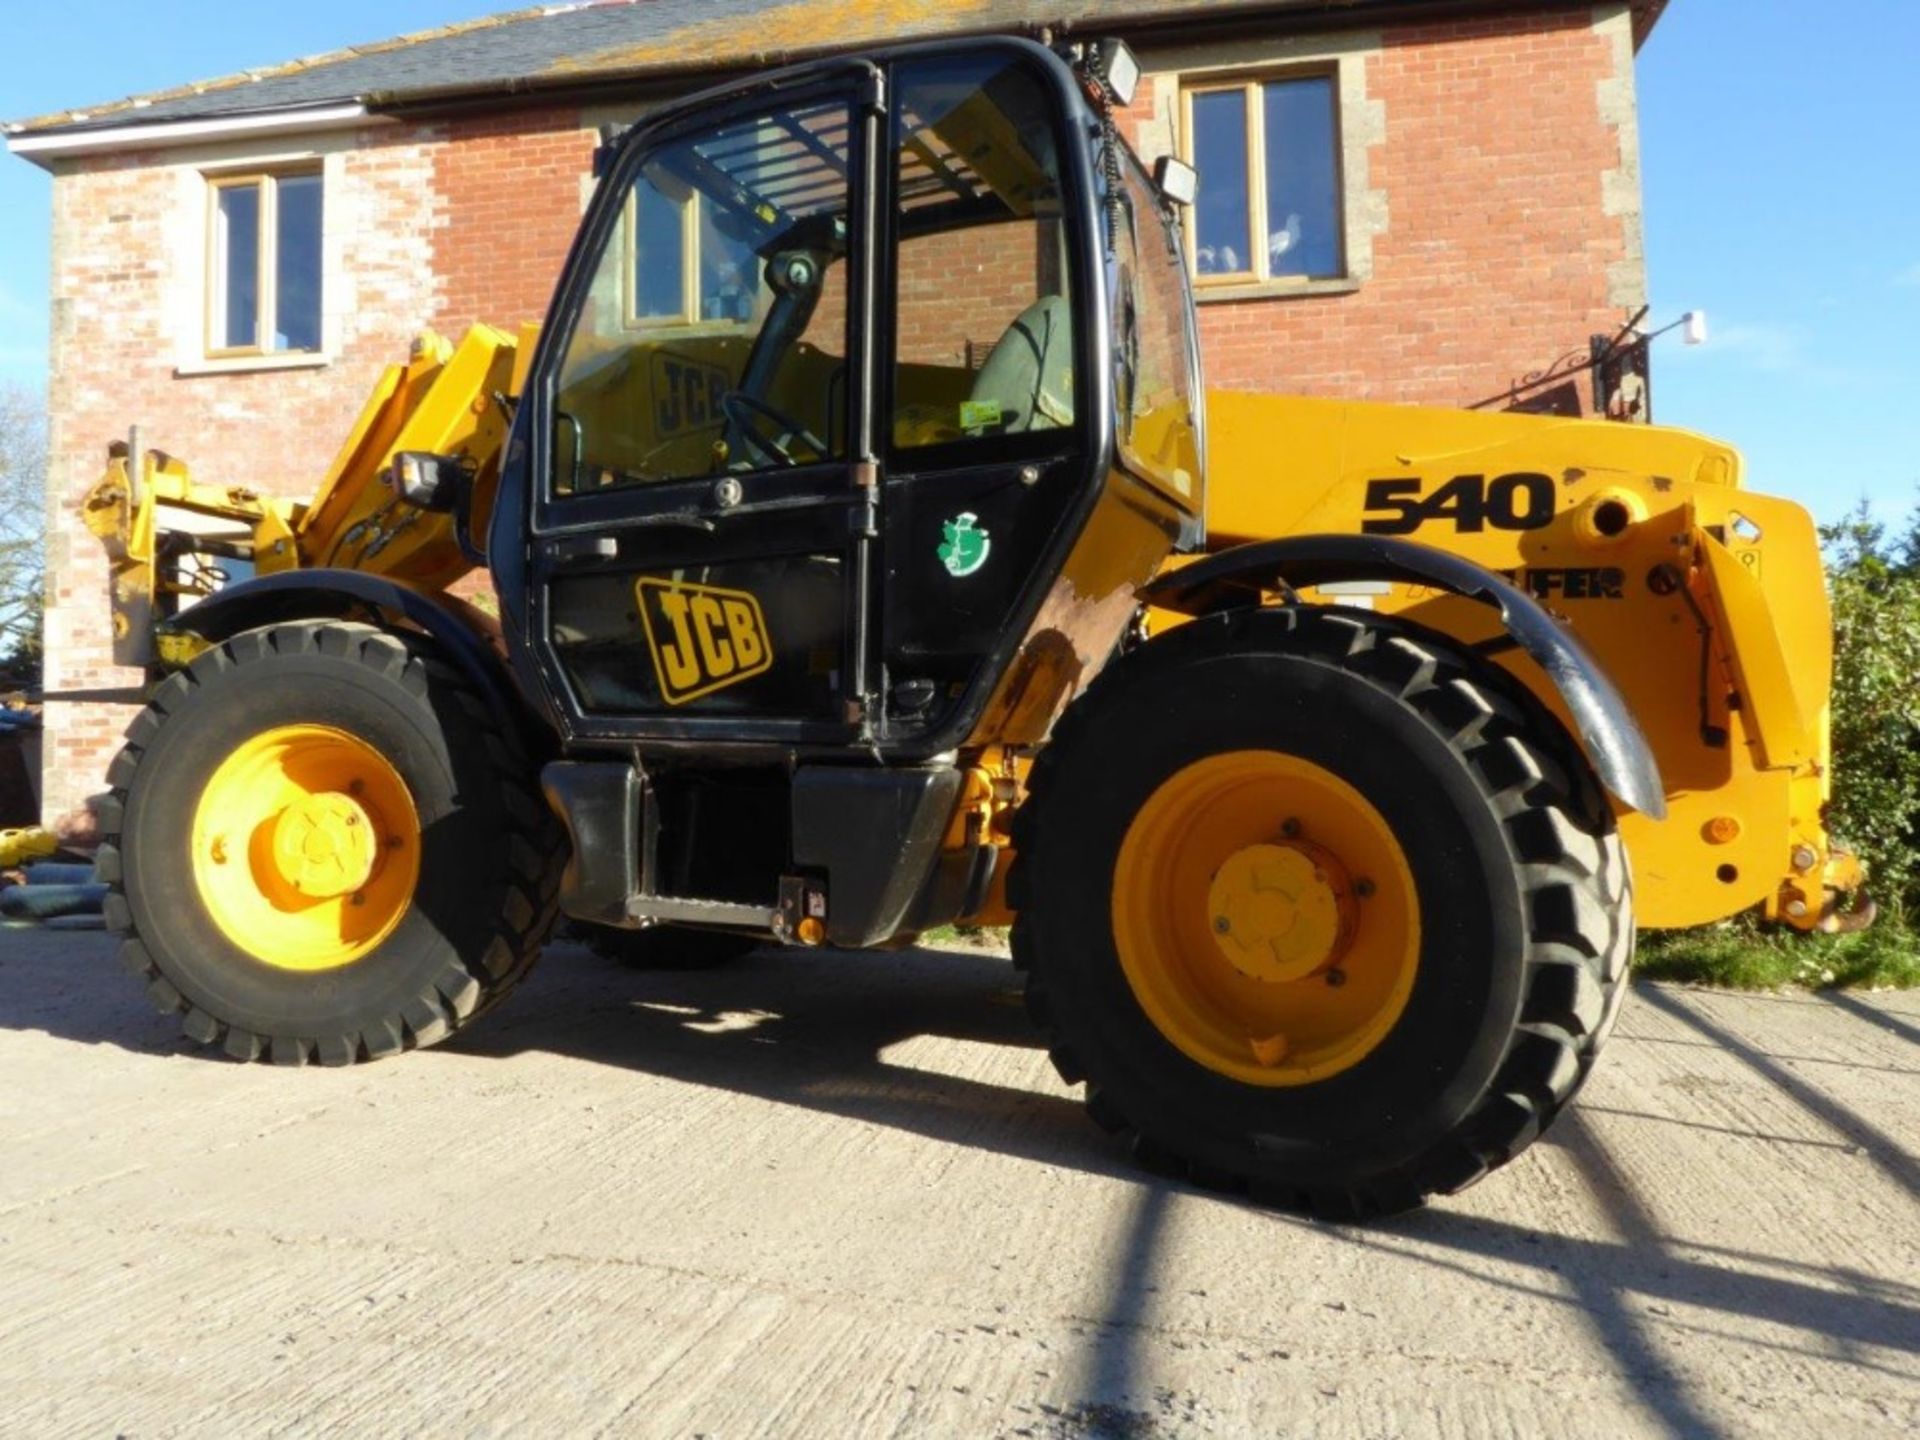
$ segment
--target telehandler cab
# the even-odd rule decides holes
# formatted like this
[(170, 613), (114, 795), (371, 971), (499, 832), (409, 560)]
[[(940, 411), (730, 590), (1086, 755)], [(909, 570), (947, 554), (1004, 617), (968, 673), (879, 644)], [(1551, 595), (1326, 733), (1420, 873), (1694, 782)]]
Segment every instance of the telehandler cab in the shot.
[[(1394, 535), (1298, 535), (1166, 565), (1205, 544), (1207, 473), (1196, 327), (1173, 198), (1191, 174), (1148, 176), (1112, 128), (1132, 59), (1112, 44), (1056, 52), (1016, 39), (941, 43), (789, 69), (670, 106), (601, 149), (599, 184), (536, 345), (438, 357), (499, 378), (497, 412), (445, 411), (442, 445), (414, 450), (371, 409), (348, 452), (400, 447), (384, 503), (350, 516), (327, 491), (254, 558), (261, 572), (179, 613), (168, 629), (195, 656), (158, 685), (113, 767), (99, 864), (127, 962), (191, 1036), (243, 1059), (346, 1064), (437, 1042), (485, 1013), (526, 973), (560, 913), (608, 931), (680, 927), (804, 945), (895, 947), (950, 921), (1010, 922), (1031, 1013), (1096, 1119), (1160, 1164), (1339, 1216), (1386, 1213), (1467, 1184), (1522, 1151), (1581, 1087), (1618, 1012), (1634, 933), (1631, 881), (1614, 813), (1664, 813), (1657, 765), (1613, 683), (1533, 597), (1484, 567)], [(1298, 589), (1389, 576), (1482, 604), (1513, 665), (1537, 666), (1553, 706), (1479, 649), (1392, 614), (1301, 602)], [(451, 543), (492, 570), (499, 624), (438, 592)], [(181, 472), (169, 459), (131, 454), (121, 500)], [(371, 545), (417, 556), (411, 584), (367, 561)], [(473, 439), (512, 414), (503, 445)], [(1148, 605), (1180, 623), (1143, 627)]]

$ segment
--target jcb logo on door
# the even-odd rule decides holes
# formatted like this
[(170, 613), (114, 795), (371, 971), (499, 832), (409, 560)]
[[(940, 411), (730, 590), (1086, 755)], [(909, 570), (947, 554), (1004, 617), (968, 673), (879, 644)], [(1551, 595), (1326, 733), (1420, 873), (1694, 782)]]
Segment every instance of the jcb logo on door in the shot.
[(679, 705), (766, 672), (773, 662), (765, 619), (757, 598), (746, 592), (645, 577), (637, 582), (637, 599), (662, 695), (667, 705)]

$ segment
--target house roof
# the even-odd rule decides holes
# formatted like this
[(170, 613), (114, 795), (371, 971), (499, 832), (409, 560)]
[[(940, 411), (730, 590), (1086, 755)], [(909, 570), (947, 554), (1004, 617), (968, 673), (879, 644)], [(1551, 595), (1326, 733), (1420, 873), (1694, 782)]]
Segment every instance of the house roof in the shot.
[[(615, 82), (779, 63), (849, 47), (954, 34), (1039, 30), (1140, 32), (1176, 24), (1274, 20), (1328, 24), (1366, 23), (1395, 14), (1568, 8), (1573, 0), (585, 0), (511, 12), (166, 90), (7, 124), (8, 134), (22, 136), (256, 116), (356, 103), (373, 112), (468, 100), (567, 92)], [(1643, 39), (1668, 0), (1632, 0)]]

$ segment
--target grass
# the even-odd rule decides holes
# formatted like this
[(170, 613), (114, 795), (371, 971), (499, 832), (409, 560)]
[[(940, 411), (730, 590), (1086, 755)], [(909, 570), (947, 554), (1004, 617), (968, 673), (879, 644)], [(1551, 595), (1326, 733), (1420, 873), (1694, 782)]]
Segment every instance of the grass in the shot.
[(1920, 935), (1897, 915), (1888, 915), (1864, 932), (1851, 935), (1805, 935), (1784, 930), (1766, 929), (1746, 918), (1689, 931), (1643, 933), (1633, 971), (1642, 978), (1751, 990), (1784, 988), (1839, 989), (1920, 988)]
[(1010, 931), (1003, 927), (942, 925), (923, 933), (917, 943), (922, 946), (938, 949), (982, 950), (997, 953), (1005, 953), (1009, 943)]
[[(1864, 933), (1843, 936), (1811, 935), (1765, 927), (1744, 918), (1694, 930), (1644, 932), (1640, 938), (1634, 971), (1641, 978), (1745, 990), (1920, 988), (1920, 934), (1899, 916), (1890, 914)], [(1007, 932), (1001, 929), (942, 926), (922, 936), (920, 943), (935, 948), (1005, 951)]]

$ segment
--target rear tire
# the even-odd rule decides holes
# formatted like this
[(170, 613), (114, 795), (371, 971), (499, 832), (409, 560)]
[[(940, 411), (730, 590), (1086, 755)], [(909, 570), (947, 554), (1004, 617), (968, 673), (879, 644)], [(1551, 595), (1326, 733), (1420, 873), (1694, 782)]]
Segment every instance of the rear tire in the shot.
[[(1343, 609), (1292, 607), (1214, 615), (1181, 627), (1116, 661), (1067, 713), (1035, 765), (1015, 830), (1013, 956), (1027, 975), (1027, 1003), (1065, 1080), (1086, 1082), (1089, 1112), (1152, 1166), (1340, 1219), (1392, 1213), (1472, 1183), (1527, 1148), (1579, 1090), (1619, 1010), (1634, 936), (1628, 868), (1607, 801), (1565, 731), (1516, 681), (1446, 638), (1404, 621)], [(1310, 795), (1348, 795), (1390, 835), (1413, 909), (1393, 909), (1378, 855), (1325, 889), (1343, 908), (1338, 941), (1276, 940), (1271, 974), (1209, 970), (1241, 932), (1223, 897), (1242, 909), (1265, 894), (1220, 889), (1250, 847), (1266, 875), (1345, 875), (1332, 849), (1311, 842), (1340, 828), (1273, 814), (1270, 832), (1224, 838), (1208, 829), (1267, 825), (1231, 787), (1192, 785), (1263, 756), (1279, 770), (1333, 777)], [(1372, 982), (1381, 998), (1366, 1026), (1314, 1037), (1316, 1020)], [(1284, 1034), (1262, 1039), (1281, 1014), (1319, 1048), (1294, 1056)], [(1405, 964), (1398, 1001), (1363, 967)], [(1160, 842), (1170, 868), (1142, 871), (1129, 857)], [(1142, 874), (1167, 877), (1166, 894), (1136, 904)], [(1312, 940), (1334, 933), (1333, 898), (1324, 898)], [(1413, 915), (1395, 942), (1370, 917)], [(1197, 799), (1156, 830), (1185, 785)], [(1238, 1056), (1217, 1036), (1247, 1036)]]
[[(517, 735), (423, 639), (351, 623), (315, 620), (246, 632), (212, 648), (159, 685), (110, 769), (97, 870), (109, 886), (106, 921), (123, 936), (122, 959), (161, 1012), (178, 1014), (186, 1035), (243, 1060), (343, 1065), (433, 1044), (455, 1033), (497, 1003), (529, 970), (554, 922), (564, 836), (535, 789), (535, 768)], [(260, 902), (256, 885), (239, 913), (261, 918), (251, 931), (222, 896), (234, 870), (260, 871), (277, 855), (274, 822), (243, 814), (206, 856), (209, 806), (247, 791), (221, 791), (222, 765), (276, 734), (336, 736), (382, 763), (406, 796), (391, 791), (388, 808), (413, 811), (407, 822), (374, 820), (395, 853), (412, 852), (392, 923), (360, 949), (322, 953), (294, 955), (287, 934), (312, 945), (307, 896)], [(394, 861), (380, 855), (362, 893), (337, 895), (329, 903), (360, 904)]]

